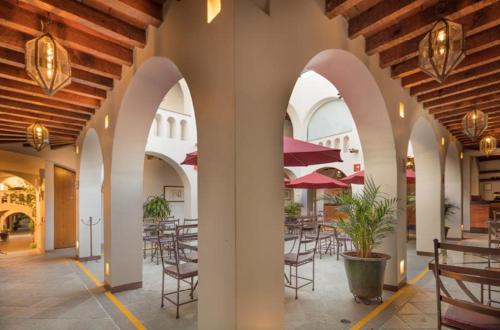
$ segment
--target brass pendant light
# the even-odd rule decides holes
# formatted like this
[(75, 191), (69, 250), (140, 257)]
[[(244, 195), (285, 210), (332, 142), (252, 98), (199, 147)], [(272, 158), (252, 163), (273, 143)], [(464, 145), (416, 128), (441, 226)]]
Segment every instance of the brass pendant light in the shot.
[(423, 71), (441, 83), (444, 82), (447, 77), (451, 72), (465, 57), (464, 46), (464, 35), (462, 25), (450, 21), (445, 19), (440, 19), (425, 36), (419, 44), (419, 66)]
[(483, 137), (480, 142), (480, 150), (487, 156), (489, 156), (496, 150), (497, 146), (497, 142), (496, 138), (490, 135), (486, 135), (488, 136)]
[[(47, 95), (51, 96), (61, 89), (71, 83), (71, 68), (68, 53), (48, 32), (27, 42), (25, 56), (26, 70), (29, 76), (44, 90)], [(42, 32), (45, 30), (43, 22), (42, 23)]]
[(462, 122), (462, 127), (464, 132), (468, 137), (474, 141), (480, 137), (488, 127), (488, 115), (480, 110), (476, 109), (469, 112), (463, 117)]
[(27, 141), (35, 150), (40, 151), (49, 144), (49, 133), (48, 129), (39, 122), (32, 123), (27, 129)]

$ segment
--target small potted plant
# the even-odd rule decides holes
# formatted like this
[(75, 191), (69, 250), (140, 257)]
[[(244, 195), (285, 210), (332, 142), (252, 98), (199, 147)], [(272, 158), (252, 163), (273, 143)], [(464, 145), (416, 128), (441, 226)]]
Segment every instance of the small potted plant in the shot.
[(166, 218), (170, 215), (171, 211), (170, 206), (167, 200), (162, 196), (149, 196), (143, 206), (144, 219), (148, 219), (146, 218), (152, 219), (158, 224), (162, 220)]
[(291, 220), (295, 219), (299, 217), (301, 213), (302, 204), (294, 202), (289, 202), (291, 203), (286, 204), (284, 208), (285, 215), (287, 220)]
[(362, 192), (357, 194), (332, 197), (327, 195), (326, 199), (333, 198), (339, 209), (347, 215), (347, 219), (340, 219), (339, 226), (352, 240), (354, 251), (346, 251), (342, 254), (350, 290), (357, 302), (360, 300), (367, 304), (373, 299), (381, 300), (386, 264), (391, 256), (373, 251), (379, 245), (386, 236), (394, 231), (394, 220), (397, 207), (397, 199), (389, 197), (381, 191), (381, 186), (377, 186), (371, 178), (367, 178)]
[(5, 224), (0, 232), (0, 237), (1, 241), (7, 241), (9, 237), (9, 231), (6, 226)]

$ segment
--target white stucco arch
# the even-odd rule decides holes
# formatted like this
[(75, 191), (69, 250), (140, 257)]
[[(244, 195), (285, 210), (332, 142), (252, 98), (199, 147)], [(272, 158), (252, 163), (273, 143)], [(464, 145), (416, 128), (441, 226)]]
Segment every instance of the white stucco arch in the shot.
[[(314, 56), (305, 67), (303, 72), (311, 70), (324, 77), (334, 85), (342, 96), (351, 113), (357, 128), (362, 147), (366, 174), (374, 179), (375, 183), (382, 186), (383, 191), (392, 196), (398, 196), (398, 178), (404, 174), (399, 172), (393, 129), (383, 95), (371, 73), (363, 62), (350, 52), (339, 49), (327, 49)], [(387, 266), (386, 273), (386, 283), (398, 283), (403, 280), (406, 274), (399, 273), (399, 261), (406, 259), (406, 248), (397, 246), (403, 244), (402, 240), (398, 240), (397, 236), (403, 235), (404, 225), (399, 221), (396, 225), (396, 230), (394, 234), (387, 238), (379, 250), (383, 251), (392, 257)]]
[[(183, 77), (174, 62), (164, 57), (151, 57), (138, 68), (130, 82), (124, 94), (116, 121), (113, 140), (109, 190), (105, 191), (105, 201), (109, 201), (110, 209), (110, 216), (105, 219), (105, 240), (104, 248), (105, 262), (110, 270), (105, 275), (105, 282), (112, 287), (119, 287), (126, 284), (133, 287), (142, 286), (142, 243), (141, 239), (142, 225), (143, 181), (144, 155), (148, 136), (152, 123), (161, 102), (167, 93)], [(127, 274), (118, 270), (123, 268), (126, 264)], [(127, 250), (126, 255), (120, 251)]]
[(442, 213), (443, 192), (441, 179), (442, 170), (440, 158), (440, 148), (438, 138), (430, 122), (425, 117), (420, 117), (416, 121), (412, 129), (410, 139), (413, 149), (415, 159), (416, 179), (416, 249), (418, 254), (428, 254), (433, 252), (433, 239), (437, 239), (441, 240), (443, 234)]
[(461, 226), (462, 222), (462, 176), (461, 169), (460, 152), (456, 142), (448, 144), (448, 147), (445, 160), (445, 168), (444, 177), (445, 181), (444, 192), (444, 196), (446, 200), (459, 208), (454, 210), (452, 215), (445, 219), (445, 226), (449, 227), (447, 239), (462, 239), (462, 230)]
[[(103, 173), (104, 169), (103, 158), (100, 140), (96, 130), (91, 127), (86, 133), (82, 145), (79, 170), (78, 201), (79, 199), (77, 223), (77, 233), (78, 241), (77, 256), (82, 259), (88, 258), (92, 249), (92, 256), (101, 256), (101, 248), (103, 241), (103, 199), (102, 188), (104, 177)], [(89, 227), (83, 224), (82, 220), (88, 223), (90, 217), (95, 221), (100, 221), (97, 225), (92, 227), (92, 247), (90, 245), (90, 231)]]

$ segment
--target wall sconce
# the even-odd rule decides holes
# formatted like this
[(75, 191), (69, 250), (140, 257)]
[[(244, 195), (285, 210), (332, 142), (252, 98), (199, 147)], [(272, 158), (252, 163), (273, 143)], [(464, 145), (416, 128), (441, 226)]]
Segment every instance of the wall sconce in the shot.
[(106, 262), (105, 265), (105, 275), (108, 276), (109, 276), (110, 272), (110, 266), (108, 262)]
[(403, 275), (405, 272), (405, 261), (404, 259), (400, 261), (399, 267), (400, 275)]
[(460, 152), (460, 159), (462, 159), (463, 161), (464, 157), (464, 153), (462, 152)]
[(207, 0), (207, 23), (211, 23), (215, 18), (221, 11), (221, 1), (223, 0)]
[(77, 239), (76, 244), (76, 249), (79, 249), (79, 242)]
[(401, 118), (405, 118), (405, 106), (403, 102), (399, 102), (399, 115)]
[(442, 137), (441, 140), (441, 146), (445, 146), (446, 141), (444, 137)]
[(75, 152), (78, 156), (79, 152), (79, 146), (77, 146), (79, 145), (75, 146)]
[(109, 115), (106, 115), (104, 119), (104, 126), (106, 130), (109, 126)]

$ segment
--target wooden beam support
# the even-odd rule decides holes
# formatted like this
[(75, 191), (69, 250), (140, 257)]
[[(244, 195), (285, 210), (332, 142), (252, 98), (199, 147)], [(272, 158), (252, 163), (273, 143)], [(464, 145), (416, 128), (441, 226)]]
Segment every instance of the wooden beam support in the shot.
[(381, 31), (366, 39), (366, 52), (370, 55), (383, 51), (412, 39), (427, 32), (440, 17), (444, 17), (451, 20), (456, 20), (464, 16), (484, 8), (496, 2), (498, 0), (485, 0), (481, 1), (473, 0), (448, 0), (441, 11), (436, 8), (439, 4), (418, 12), (415, 14)]
[[(23, 134), (26, 134), (27, 127), (30, 125), (27, 123), (4, 122), (3, 122), (0, 118), (0, 129), (4, 131), (17, 132), (19, 132)], [(79, 133), (71, 131), (59, 130), (55, 128), (53, 128), (48, 132), (52, 135), (71, 138), (76, 138), (79, 134)]]
[(34, 105), (49, 106), (55, 109), (59, 109), (82, 114), (92, 115), (95, 113), (95, 109), (71, 104), (59, 101), (56, 99), (39, 97), (0, 89), (0, 98), (29, 103)]
[(325, 3), (325, 13), (329, 18), (333, 18), (338, 15), (342, 15), (343, 14), (351, 8), (357, 5), (364, 0), (326, 0)]
[[(121, 46), (109, 41), (62, 24), (57, 22), (53, 22), (46, 27), (46, 31), (63, 44), (65, 48), (71, 48), (108, 61), (114, 63), (124, 65), (131, 65), (133, 60), (133, 50)], [(39, 15), (7, 2), (3, 2), (0, 14), (0, 26), (12, 29), (30, 35), (32, 39), (43, 34), (40, 22), (44, 19), (49, 16), (49, 12), (45, 15)]]
[(91, 116), (90, 114), (75, 113), (75, 112), (59, 109), (54, 109), (46, 106), (17, 101), (4, 98), (0, 96), (0, 106), (4, 108), (23, 110), (39, 114), (48, 114), (52, 115), (56, 117), (78, 121), (84, 123), (89, 120), (90, 120)]
[[(463, 25), (463, 28), (466, 39), (465, 47), (471, 54), (473, 49), (475, 51), (480, 48), (480, 44), (485, 42), (486, 40), (481, 36), (473, 38), (471, 37), (489, 29), (491, 29), (500, 24), (500, 2), (461, 18), (456, 22)], [(388, 49), (380, 53), (380, 66), (383, 68), (403, 62), (418, 56), (418, 45), (425, 35), (423, 34), (402, 43), (394, 47)]]
[(496, 100), (490, 102), (481, 104), (476, 106), (454, 110), (443, 112), (439, 112), (434, 114), (434, 118), (438, 119), (438, 120), (443, 122), (450, 121), (460, 118), (460, 119), (468, 112), (477, 109), (485, 112), (489, 112), (493, 109), (500, 108), (500, 100)]
[(78, 136), (82, 128), (71, 125), (58, 123), (37, 118), (31, 118), (23, 116), (18, 116), (14, 114), (10, 114), (10, 112), (6, 112), (0, 108), (0, 115), (1, 113), (0, 123), (4, 125), (8, 125), (11, 123), (24, 123), (28, 126), (38, 121), (48, 128), (50, 133), (51, 129), (56, 129), (60, 132), (64, 132), (65, 134), (74, 135)]
[[(73, 82), (64, 88), (64, 91), (75, 94), (88, 97), (95, 98), (101, 100), (106, 99), (106, 91), (104, 90), (89, 86), (78, 83)], [(12, 80), (14, 80), (30, 84), (37, 85), (28, 75), (25, 70), (20, 68), (9, 66), (4, 64), (0, 64), (0, 77)]]
[(59, 0), (17, 0), (21, 2), (27, 3), (43, 10), (50, 12), (54, 20), (58, 20), (57, 17), (63, 20), (66, 25), (74, 27), (91, 34), (100, 35), (111, 41), (117, 41), (129, 47), (144, 47), (146, 40), (146, 35), (145, 30), (138, 28), (109, 15), (75, 1)]
[(31, 96), (38, 97), (44, 99), (53, 100), (63, 102), (67, 104), (80, 106), (88, 108), (98, 108), (100, 105), (100, 101), (96, 99), (69, 93), (63, 90), (58, 92), (52, 96), (49, 96), (39, 87), (30, 83), (26, 83), (18, 81), (0, 78), (0, 90), (14, 92)]
[(471, 91), (457, 94), (450, 96), (441, 98), (423, 103), (424, 108), (427, 109), (438, 107), (450, 104), (458, 103), (462, 101), (471, 100), (482, 96), (493, 95), (498, 94), (500, 97), (500, 83), (498, 82), (496, 84)]
[(426, 3), (429, 0), (384, 0), (373, 7), (365, 11), (349, 20), (348, 34), (351, 39), (355, 38), (361, 35), (368, 36), (380, 31), (385, 28), (394, 23), (395, 20), (400, 20)]
[(54, 124), (60, 124), (60, 127), (69, 129), (70, 127), (76, 130), (81, 130), (85, 126), (85, 122), (79, 120), (64, 118), (51, 114), (36, 113), (34, 112), (18, 109), (14, 109), (4, 106), (0, 105), (0, 114), (3, 118), (7, 115), (25, 118), (30, 119), (33, 121), (42, 120), (46, 122), (50, 122)]
[[(496, 46), (500, 46), (500, 38), (497, 37), (500, 33), (500, 25), (492, 29), (487, 30), (465, 39), (465, 50), (466, 56), (464, 60), (469, 56), (475, 53), (483, 51)], [(416, 57), (409, 60), (392, 66), (391, 69), (391, 77), (396, 78), (401, 78), (420, 72), (420, 70), (417, 57)]]
[(484, 77), (473, 80), (460, 84), (448, 87), (435, 91), (424, 94), (422, 94), (417, 97), (417, 101), (424, 102), (433, 100), (444, 97), (462, 93), (493, 85), (497, 84), (500, 80), (500, 72), (495, 74), (489, 75)]
[[(475, 67), (469, 70), (450, 75), (443, 84), (440, 83), (434, 80), (417, 86), (412, 87), (410, 90), (410, 95), (419, 95), (439, 90), (443, 88), (456, 85), (462, 83), (466, 82), (500, 72), (500, 53), (498, 59), (481, 66)], [(500, 50), (500, 47), (497, 48)]]
[(154, 1), (146, 0), (83, 0), (82, 2), (87, 5), (101, 10), (101, 11), (105, 12), (114, 17), (125, 18), (121, 20), (127, 21), (126, 18), (131, 18), (140, 22), (144, 26), (151, 25), (158, 27), (162, 22), (162, 4)]
[(481, 96), (475, 99), (471, 99), (465, 100), (455, 103), (440, 106), (429, 109), (429, 114), (434, 114), (440, 112), (444, 112), (451, 111), (478, 106), (482, 104), (491, 102), (496, 101), (500, 99), (500, 95), (490, 94), (492, 95)]

